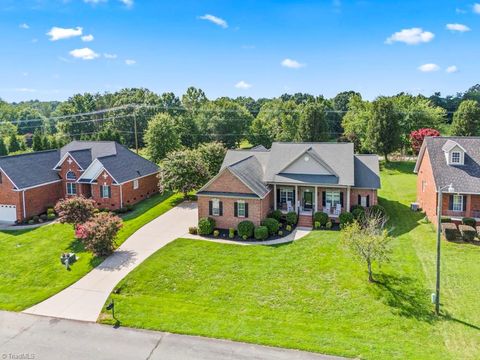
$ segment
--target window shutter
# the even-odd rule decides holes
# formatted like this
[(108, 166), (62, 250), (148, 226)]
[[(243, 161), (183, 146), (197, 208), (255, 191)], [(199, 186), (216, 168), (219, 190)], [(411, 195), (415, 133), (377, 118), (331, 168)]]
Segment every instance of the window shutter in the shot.
[(249, 214), (248, 216), (248, 203), (245, 203), (244, 207), (245, 205), (245, 218), (248, 218)]
[(209, 202), (209, 216), (212, 216), (213, 212), (212, 213), (213, 204), (211, 200)]
[(223, 203), (221, 200), (219, 203), (219, 215), (222, 216), (223, 216)]
[(276, 192), (277, 190), (276, 197), (278, 205), (280, 202), (281, 204), (280, 197), (280, 188), (277, 188)]
[(358, 205), (361, 205), (361, 195), (358, 195), (358, 202), (357, 200)]
[(109, 186), (107, 187), (108, 191), (108, 198), (111, 198), (111, 186)]
[(340, 201), (341, 207), (344, 207), (344, 193), (342, 192), (340, 192)]
[(368, 194), (366, 197), (366, 206), (369, 207), (370, 205), (370, 197)]
[(466, 206), (467, 206), (466, 202), (467, 200), (465, 195), (462, 195), (463, 211), (466, 211)]
[(238, 217), (238, 203), (236, 202), (234, 202), (234, 217)]
[(326, 205), (326, 192), (324, 191), (322, 191), (322, 206), (325, 207)]
[(453, 210), (453, 195), (449, 195), (449, 201), (448, 208), (449, 210)]

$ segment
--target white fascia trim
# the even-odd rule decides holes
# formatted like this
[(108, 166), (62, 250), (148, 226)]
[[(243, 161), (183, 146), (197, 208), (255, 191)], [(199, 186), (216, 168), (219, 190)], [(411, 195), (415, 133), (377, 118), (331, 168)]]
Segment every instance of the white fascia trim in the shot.
[(145, 175), (129, 180), (125, 181), (121, 183), (118, 183), (121, 185), (126, 184), (126, 183), (146, 177), (156, 174), (159, 174), (160, 172), (161, 171), (156, 171), (158, 172), (155, 172)]
[(287, 186), (296, 187), (294, 186), (303, 187), (315, 187), (313, 186), (328, 188), (345, 188), (349, 187), (349, 186), (353, 188), (353, 185), (327, 185), (323, 184), (307, 183), (297, 184), (278, 182), (268, 182), (269, 186), (274, 184), (278, 186)]
[(84, 170), (71, 154), (68, 151), (57, 164), (56, 164), (52, 170), (58, 170), (57, 167), (60, 166), (61, 166), (68, 156), (70, 156), (76, 164), (77, 164), (81, 171), (85, 171)]
[[(92, 178), (92, 183), (95, 180), (97, 180), (101, 173), (104, 171), (115, 181), (115, 185), (121, 184), (111, 175), (111, 173), (104, 167), (101, 169), (103, 170), (99, 172), (93, 180)], [(101, 165), (103, 166), (103, 164)], [(112, 185), (114, 185), (113, 183)]]
[(19, 191), (23, 191), (27, 190), (44, 186), (49, 185), (55, 183), (62, 182), (62, 179), (60, 179), (58, 180), (52, 181), (36, 185), (19, 189), (13, 189), (13, 190), (18, 192)]
[(97, 159), (95, 159), (95, 160), (91, 162), (91, 163), (79, 178), (77, 181), (83, 179), (84, 175), (89, 172), (87, 171), (99, 161), (103, 168), (103, 164), (101, 164), (101, 162)]
[(0, 171), (4, 174), (5, 174), (5, 175), (8, 179), (14, 186), (16, 189), (13, 190), (18, 190), (18, 187), (12, 180), (8, 175), (3, 169), (3, 168), (0, 167)]

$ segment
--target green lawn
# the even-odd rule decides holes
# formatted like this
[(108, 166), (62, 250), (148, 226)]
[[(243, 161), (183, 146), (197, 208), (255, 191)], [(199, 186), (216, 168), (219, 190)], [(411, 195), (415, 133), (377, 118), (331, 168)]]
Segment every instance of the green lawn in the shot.
[[(74, 240), (74, 232), (70, 225), (54, 224), (27, 231), (16, 231), (0, 232), (0, 261), (1, 265), (0, 274), (0, 309), (20, 311), (33, 305), (55, 294), (80, 278), (101, 262), (102, 258), (95, 258), (89, 253), (84, 251), (82, 245)], [(124, 216), (124, 226), (119, 233), (117, 241), (118, 246), (122, 243), (134, 232), (145, 224), (168, 210), (181, 200), (179, 195), (164, 194), (166, 195), (157, 195), (137, 205), (133, 211)], [(59, 258), (61, 252), (72, 251), (78, 253), (79, 259), (68, 272), (60, 263)]]
[[(415, 175), (411, 174), (413, 163), (390, 164), (382, 173), (381, 203), (388, 209), (393, 227), (392, 262), (374, 270), (377, 284), (368, 284), (365, 267), (352, 259), (339, 241), (339, 232), (327, 231), (314, 232), (302, 240), (283, 246), (240, 246), (183, 239), (176, 240), (154, 254), (122, 281), (114, 291), (117, 318), (121, 325), (228, 339), (355, 357), (374, 359), (475, 359), (480, 357), (480, 313), (476, 308), (480, 285), (477, 280), (480, 274), (480, 248), (471, 245), (443, 243), (443, 309), (446, 315), (437, 320), (429, 299), (434, 286), (435, 234), (431, 225), (424, 221), (422, 215), (409, 212), (409, 203), (415, 199)], [(104, 311), (100, 320), (106, 323), (113, 323), (109, 313)]]

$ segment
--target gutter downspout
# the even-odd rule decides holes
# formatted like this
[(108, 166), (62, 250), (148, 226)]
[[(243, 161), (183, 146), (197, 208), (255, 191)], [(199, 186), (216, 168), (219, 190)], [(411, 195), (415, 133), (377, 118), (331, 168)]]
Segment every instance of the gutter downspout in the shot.
[(25, 220), (26, 218), (26, 210), (25, 195), (25, 190), (23, 190), (22, 192), (22, 196), (23, 210), (23, 214)]
[(123, 208), (123, 187), (121, 183), (120, 185), (120, 196), (121, 208)]

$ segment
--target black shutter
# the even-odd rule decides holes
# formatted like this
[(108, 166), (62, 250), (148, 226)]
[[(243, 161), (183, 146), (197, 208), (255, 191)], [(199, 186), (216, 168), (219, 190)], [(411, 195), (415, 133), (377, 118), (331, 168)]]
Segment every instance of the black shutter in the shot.
[(111, 198), (111, 186), (108, 186), (108, 198)]
[(448, 208), (449, 210), (453, 210), (453, 195), (449, 195), (449, 201)]
[(366, 206), (369, 207), (370, 205), (370, 199), (369, 195), (367, 195), (366, 200)]
[(322, 206), (325, 207), (326, 205), (326, 192), (324, 191), (322, 191)]
[(357, 204), (360, 205), (361, 205), (361, 195), (358, 195), (358, 199)]
[(219, 215), (222, 216), (223, 216), (223, 202), (221, 201), (219, 201)]
[(248, 218), (249, 217), (248, 210), (248, 203), (245, 203), (245, 218)]
[(342, 192), (340, 192), (340, 202), (342, 209), (344, 205), (344, 193)]
[(277, 204), (280, 204), (281, 203), (280, 196), (280, 190), (281, 189), (277, 188), (277, 195), (276, 193)]
[(466, 211), (467, 203), (466, 205), (467, 199), (465, 195), (462, 195), (463, 209), (463, 211)]
[(234, 217), (238, 217), (238, 203), (236, 202), (234, 202)]
[(213, 204), (211, 200), (209, 202), (209, 216), (212, 216), (213, 212), (212, 213)]

